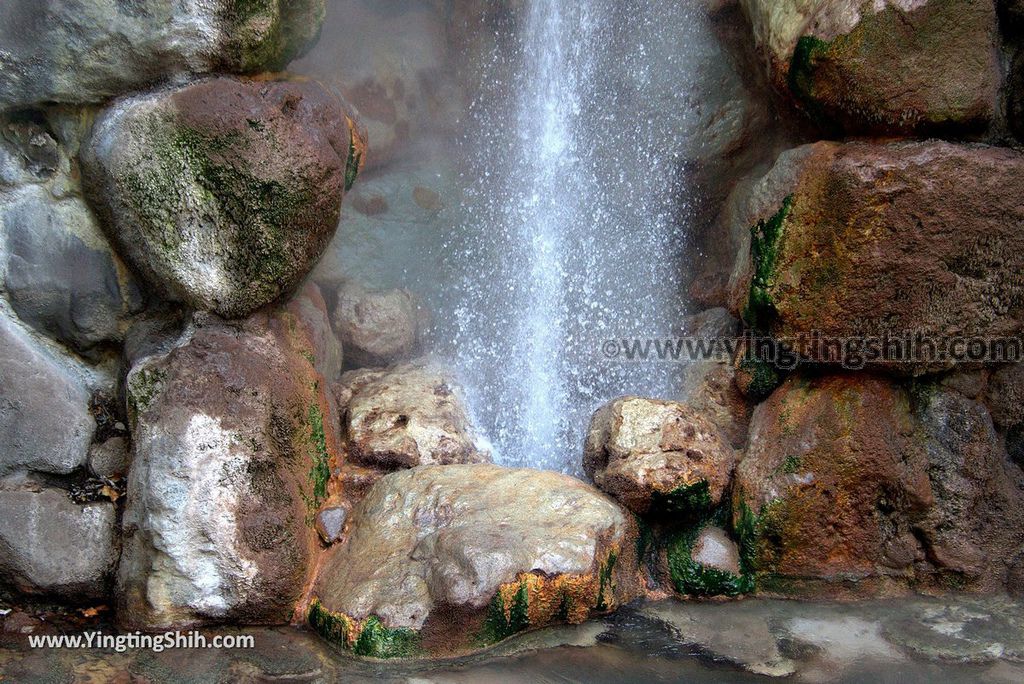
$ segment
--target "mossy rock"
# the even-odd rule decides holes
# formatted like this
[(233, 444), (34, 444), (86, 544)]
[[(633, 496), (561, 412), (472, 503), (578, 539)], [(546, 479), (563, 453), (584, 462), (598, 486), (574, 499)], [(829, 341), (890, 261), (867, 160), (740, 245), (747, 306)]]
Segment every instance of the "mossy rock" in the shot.
[(219, 77), (114, 103), (98, 120), (82, 155), (89, 198), (104, 220), (104, 227), (128, 262), (165, 298), (182, 301), (199, 310), (211, 310), (229, 318), (241, 318), (294, 289), (321, 255), (337, 227), (343, 195), (359, 168), (365, 142), (340, 101), (312, 80), (258, 82)]

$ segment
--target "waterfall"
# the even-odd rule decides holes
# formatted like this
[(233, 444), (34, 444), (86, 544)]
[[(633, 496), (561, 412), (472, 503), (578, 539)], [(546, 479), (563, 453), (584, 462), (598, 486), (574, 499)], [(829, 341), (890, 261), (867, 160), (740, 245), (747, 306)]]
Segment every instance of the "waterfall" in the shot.
[(498, 463), (578, 473), (582, 443), (591, 413), (602, 403), (621, 394), (674, 397), (680, 369), (669, 364), (627, 364), (602, 357), (602, 342), (609, 339), (672, 335), (684, 313), (685, 189), (678, 184), (678, 158), (687, 109), (686, 46), (698, 14), (684, 2), (663, 3), (652, 0), (529, 0), (511, 35), (503, 36), (480, 77), (481, 90), (472, 104), (463, 148), (469, 161), (464, 219), (445, 246), (446, 267), (460, 274), (450, 295), (440, 342), (460, 372), (477, 423), (490, 440)]

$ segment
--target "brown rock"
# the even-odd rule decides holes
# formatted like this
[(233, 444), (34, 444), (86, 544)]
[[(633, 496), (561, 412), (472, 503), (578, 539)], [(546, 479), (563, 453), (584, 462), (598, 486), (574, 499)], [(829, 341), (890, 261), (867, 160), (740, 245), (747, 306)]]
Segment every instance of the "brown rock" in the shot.
[[(1024, 302), (1024, 234), (1015, 228), (1024, 221), (1024, 207), (1009, 189), (1024, 186), (1024, 156), (1009, 149), (927, 142), (885, 145), (817, 143), (786, 155), (762, 184), (778, 202), (758, 215), (750, 256), (741, 252), (734, 278), (734, 310), (741, 312), (748, 324), (786, 339), (817, 332), (829, 338), (921, 334), (940, 341), (953, 336), (1014, 336), (1022, 330)], [(953, 361), (921, 359), (892, 366), (915, 371), (951, 367)], [(829, 360), (809, 347), (804, 353), (820, 360)]]
[(748, 453), (737, 469), (735, 495), (738, 528), (757, 570), (782, 580), (772, 585), (783, 593), (822, 590), (822, 583), (858, 594), (903, 590), (911, 586), (989, 591), (1003, 587), (1010, 562), (1024, 544), (1019, 522), (1024, 519), (1024, 476), (1006, 457), (984, 408), (954, 391), (936, 386), (910, 394), (898, 385), (869, 376), (836, 376), (809, 380), (794, 376), (754, 412)]
[(606, 404), (593, 415), (585, 444), (584, 468), (597, 487), (615, 497), (633, 512), (643, 513), (672, 505), (672, 498), (699, 488), (706, 489), (707, 505), (717, 505), (729, 485), (738, 455), (726, 441), (712, 422), (689, 406), (676, 402), (627, 397)]
[(227, 621), (249, 624), (288, 623), (303, 587), (313, 551), (319, 547), (313, 527), (314, 515), (331, 493), (330, 472), (339, 452), (324, 381), (310, 361), (312, 344), (287, 314), (255, 316), (235, 326), (200, 316), (189, 339), (166, 354), (144, 358), (129, 372), (127, 390), (134, 451), (124, 521), (124, 545), (117, 586), (118, 620), (126, 625), (149, 629)]
[(86, 191), (104, 219), (106, 231), (133, 268), (165, 297), (238, 319), (295, 289), (325, 250), (337, 227), (342, 197), (361, 167), (365, 153), (365, 136), (346, 114), (345, 104), (316, 82), (215, 78), (117, 101), (102, 112), (82, 153)]

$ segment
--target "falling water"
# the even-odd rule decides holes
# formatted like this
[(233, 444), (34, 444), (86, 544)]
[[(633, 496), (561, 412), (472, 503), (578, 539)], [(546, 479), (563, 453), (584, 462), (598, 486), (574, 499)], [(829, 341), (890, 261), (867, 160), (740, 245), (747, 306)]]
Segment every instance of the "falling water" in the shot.
[(674, 396), (678, 370), (670, 365), (614, 363), (601, 354), (605, 340), (671, 335), (683, 314), (685, 189), (677, 184), (680, 135), (687, 114), (686, 45), (698, 14), (683, 3), (652, 0), (531, 0), (509, 35), (501, 36), (481, 80), (463, 147), (469, 160), (470, 185), (461, 226), (446, 246), (447, 267), (462, 274), (444, 319), (452, 326), (444, 334), (465, 386), (476, 418), (502, 464), (578, 472), (583, 437), (591, 414), (598, 405), (619, 395)]

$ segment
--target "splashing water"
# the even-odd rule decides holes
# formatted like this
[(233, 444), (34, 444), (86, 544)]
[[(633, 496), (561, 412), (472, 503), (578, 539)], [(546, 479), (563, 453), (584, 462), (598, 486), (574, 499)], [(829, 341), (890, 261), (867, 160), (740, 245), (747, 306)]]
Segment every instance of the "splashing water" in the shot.
[(498, 463), (579, 473), (583, 437), (592, 412), (603, 402), (620, 395), (675, 396), (680, 369), (668, 365), (615, 363), (601, 355), (604, 340), (664, 336), (676, 330), (684, 313), (685, 193), (678, 181), (678, 154), (688, 109), (686, 71), (688, 36), (699, 30), (696, 11), (683, 2), (663, 3), (652, 0), (530, 0), (510, 35), (503, 36), (481, 75), (481, 89), (471, 108), (469, 130), (461, 148), (468, 156), (470, 184), (461, 225), (445, 248), (445, 267), (460, 275), (439, 318), (450, 327), (440, 335), (465, 384), (476, 422), (490, 440)]

